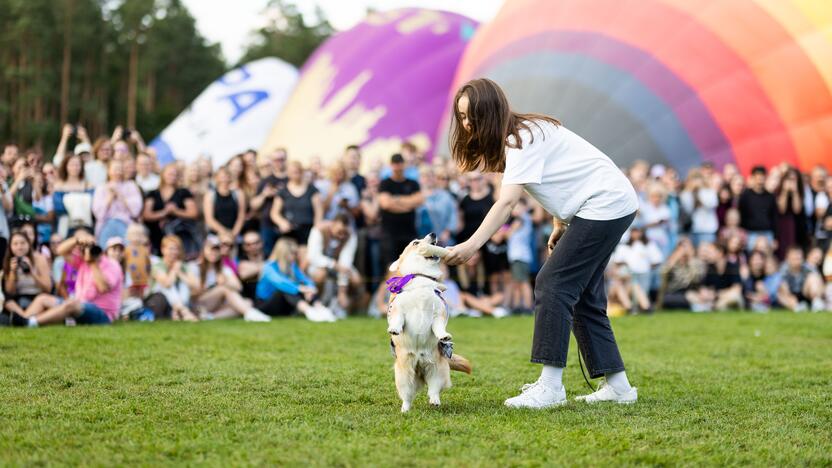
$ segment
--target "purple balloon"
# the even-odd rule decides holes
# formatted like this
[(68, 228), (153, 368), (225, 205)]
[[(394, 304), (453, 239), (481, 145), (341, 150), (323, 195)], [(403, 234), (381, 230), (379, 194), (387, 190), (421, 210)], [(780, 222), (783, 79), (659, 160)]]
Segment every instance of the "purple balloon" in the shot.
[(274, 125), (263, 151), (268, 152), (278, 147), (287, 147), (291, 158), (303, 160), (319, 156), (324, 161), (331, 161), (341, 157), (344, 148), (350, 144), (362, 145), (367, 160), (380, 159), (386, 162), (404, 140), (411, 140), (431, 158), (441, 122), (448, 112), (447, 99), (464, 48), (476, 29), (476, 22), (459, 14), (423, 9), (401, 9), (371, 15), (352, 29), (336, 34), (317, 49), (304, 65), (296, 88)]

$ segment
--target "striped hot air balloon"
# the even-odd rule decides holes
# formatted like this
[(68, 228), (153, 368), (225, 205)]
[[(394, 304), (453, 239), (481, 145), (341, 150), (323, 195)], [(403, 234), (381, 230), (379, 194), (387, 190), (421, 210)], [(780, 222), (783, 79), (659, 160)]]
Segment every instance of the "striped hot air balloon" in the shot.
[(804, 169), (832, 162), (832, 0), (512, 0), (506, 2), (494, 20), (480, 28), (464, 54), (455, 78), (454, 89), (473, 77), (491, 77), (505, 89), (515, 110), (551, 114), (614, 158), (622, 167), (637, 159), (672, 165), (683, 172), (707, 160), (719, 165), (734, 163), (746, 174), (754, 165), (787, 162)]

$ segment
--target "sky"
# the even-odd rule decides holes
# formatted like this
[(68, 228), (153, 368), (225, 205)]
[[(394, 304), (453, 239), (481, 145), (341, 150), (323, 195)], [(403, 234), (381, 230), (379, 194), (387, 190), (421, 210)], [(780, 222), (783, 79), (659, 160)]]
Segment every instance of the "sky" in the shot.
[[(261, 15), (269, 0), (235, 0), (231, 1), (209, 0), (182, 0), (196, 19), (198, 29), (211, 42), (220, 42), (227, 63), (233, 63), (242, 56), (245, 46), (249, 41), (249, 33), (259, 27), (262, 23)], [(358, 23), (365, 15), (368, 8), (384, 11), (404, 7), (416, 7), (449, 10), (468, 16), (480, 22), (488, 21), (496, 14), (504, 0), (296, 0), (292, 2), (306, 15), (313, 17), (316, 5), (320, 6), (332, 25), (338, 30), (346, 30)]]

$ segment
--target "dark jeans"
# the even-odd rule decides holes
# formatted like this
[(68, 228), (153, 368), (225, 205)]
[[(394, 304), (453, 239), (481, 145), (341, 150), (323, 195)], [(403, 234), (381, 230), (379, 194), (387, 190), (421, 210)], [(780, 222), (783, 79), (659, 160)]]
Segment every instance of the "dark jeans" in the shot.
[(570, 338), (570, 331), (574, 331), (578, 346), (592, 378), (596, 378), (608, 373), (623, 371), (624, 367), (606, 311), (607, 299), (605, 289), (605, 268), (620, 239), (635, 217), (635, 213), (618, 219), (605, 221), (587, 220), (575, 217), (538, 274), (535, 285), (535, 322), (531, 361), (565, 368)]
[(264, 313), (270, 316), (288, 316), (296, 313), (298, 304), (304, 299), (300, 294), (287, 294), (277, 290), (268, 300), (259, 300), (255, 301), (256, 307)]
[(264, 249), (264, 258), (268, 258), (270, 256), (274, 246), (276, 242), (279, 237), (279, 233), (276, 227), (272, 226), (266, 226), (265, 221), (261, 225), (260, 234)]

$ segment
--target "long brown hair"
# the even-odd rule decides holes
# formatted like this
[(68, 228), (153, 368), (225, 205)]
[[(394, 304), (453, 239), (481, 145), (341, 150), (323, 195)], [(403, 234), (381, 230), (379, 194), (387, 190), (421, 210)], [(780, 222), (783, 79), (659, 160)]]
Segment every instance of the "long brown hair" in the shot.
[(30, 265), (34, 268), (34, 262), (33, 247), (27, 235), (23, 231), (15, 230), (10, 233), (6, 254), (3, 263), (3, 277), (7, 278), (10, 273), (10, 266), (11, 258), (14, 257), (11, 249), (12, 241), (15, 237), (20, 237), (24, 239), (29, 246), (29, 252), (25, 255), (29, 260)]
[[(465, 172), (479, 169), (486, 172), (503, 172), (505, 168), (505, 147), (522, 148), (521, 130), (531, 131), (530, 125), (537, 125), (541, 120), (560, 126), (559, 120), (540, 114), (523, 114), (512, 111), (503, 90), (492, 80), (485, 78), (470, 80), (458, 90), (454, 98), (453, 107), (453, 119), (449, 143), (454, 161)], [(459, 100), (464, 94), (469, 100), (467, 115), (471, 131), (464, 129), (458, 109)]]

